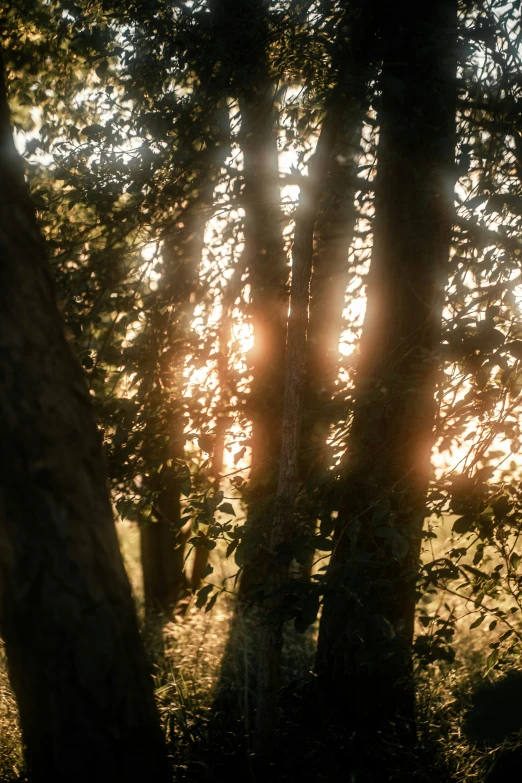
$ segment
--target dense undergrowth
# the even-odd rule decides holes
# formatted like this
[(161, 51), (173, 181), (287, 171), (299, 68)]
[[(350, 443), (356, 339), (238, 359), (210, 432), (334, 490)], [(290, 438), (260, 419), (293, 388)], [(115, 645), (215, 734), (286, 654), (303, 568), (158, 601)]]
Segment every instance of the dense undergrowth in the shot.
[[(365, 774), (366, 761), (372, 749), (365, 748), (363, 736), (343, 737), (314, 700), (313, 679), (310, 675), (316, 630), (312, 627), (306, 635), (297, 634), (293, 628), (287, 628), (284, 661), (284, 683), (281, 695), (282, 717), (274, 766), (260, 777), (249, 760), (248, 741), (239, 739), (245, 732), (230, 731), (212, 718), (213, 689), (218, 679), (233, 609), (233, 599), (223, 595), (209, 613), (197, 608), (193, 600), (166, 626), (144, 626), (144, 633), (154, 672), (157, 700), (169, 748), (174, 780), (209, 783), (251, 776), (256, 780), (336, 782), (341, 779), (362, 783), (373, 780)], [(382, 760), (388, 770), (386, 779), (392, 781), (424, 781), (428, 783), (463, 783), (467, 781), (509, 781), (509, 760), (516, 745), (516, 734), (512, 733), (505, 742), (493, 728), (506, 724), (506, 731), (519, 727), (502, 721), (506, 708), (506, 694), (474, 697), (484, 682), (483, 671), (488, 651), (489, 636), (464, 631), (456, 641), (457, 657), (453, 662), (435, 665), (417, 673), (419, 716), (417, 746), (406, 754), (399, 752), (399, 743), (392, 735), (385, 746), (390, 757)], [(2, 649), (0, 672), (0, 780), (9, 783), (25, 781), (21, 742), (16, 703), (10, 688)], [(137, 534), (133, 527), (121, 527), (122, 547), (135, 593), (138, 609), (142, 607)], [(468, 737), (470, 710), (478, 704), (479, 728), (474, 741)], [(522, 695), (522, 687), (516, 678), (503, 690)], [(502, 680), (503, 674), (492, 672), (487, 681)]]

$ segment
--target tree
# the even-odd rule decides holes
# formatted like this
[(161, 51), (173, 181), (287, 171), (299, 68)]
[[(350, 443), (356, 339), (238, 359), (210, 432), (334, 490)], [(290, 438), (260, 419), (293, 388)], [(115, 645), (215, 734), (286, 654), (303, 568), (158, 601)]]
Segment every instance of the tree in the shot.
[(311, 166), (309, 180), (301, 186), (300, 207), (297, 214), (293, 253), (292, 279), (286, 353), (285, 394), (283, 413), (283, 433), (278, 487), (273, 516), (269, 529), (268, 551), (270, 558), (262, 570), (265, 591), (261, 621), (257, 629), (256, 660), (255, 749), (264, 762), (270, 757), (277, 720), (277, 701), (280, 672), (280, 657), (282, 645), (282, 611), (284, 604), (284, 586), (287, 579), (290, 559), (283, 550), (295, 536), (293, 507), (297, 493), (303, 398), (303, 382), (305, 359), (310, 279), (312, 272), (314, 228), (322, 181), (321, 174), (328, 164), (338, 128), (335, 115), (326, 115)]
[[(413, 9), (403, 2), (389, 9), (376, 4), (383, 56), (378, 114), (380, 132), (375, 199), (374, 243), (367, 289), (368, 301), (361, 342), (342, 500), (327, 579), (316, 662), (321, 691), (345, 722), (374, 732), (400, 718), (410, 729), (415, 718), (411, 677), (413, 626), (418, 568), (435, 417), (435, 395), (444, 287), (447, 281), (452, 222), (452, 193), (454, 178), (456, 86), (456, 2), (445, 0)], [(389, 36), (392, 23), (397, 34)]]
[(0, 398), (2, 413), (2, 545), (0, 622), (7, 652), (10, 677), (18, 702), (29, 773), (33, 781), (68, 780), (90, 781), (96, 778), (168, 781), (169, 775), (151, 681), (138, 630), (133, 600), (119, 549), (105, 477), (100, 437), (93, 419), (89, 396), (81, 371), (65, 339), (42, 242), (26, 190), (21, 165), (12, 140), (3, 66), (0, 99), (0, 164), (3, 186), (0, 202), (0, 239), (2, 260), (2, 387)]
[[(309, 350), (307, 340), (310, 323), (310, 289), (313, 282), (314, 241), (319, 208), (326, 181), (332, 177), (335, 167), (332, 157), (342, 126), (362, 114), (368, 75), (367, 49), (373, 36), (368, 14), (355, 4), (341, 15), (332, 58), (336, 83), (325, 99), (324, 115), (316, 147), (309, 164), (309, 176), (301, 181), (292, 250), (292, 275), (285, 359), (285, 385), (278, 487), (273, 510), (267, 525), (267, 545), (265, 558), (260, 570), (263, 593), (259, 602), (260, 614), (256, 629), (255, 681), (256, 685), (254, 747), (262, 763), (268, 761), (273, 745), (277, 719), (280, 662), (287, 598), (289, 569), (294, 553), (293, 548), (300, 533), (295, 507), (298, 492), (306, 364), (313, 354), (316, 346)], [(342, 308), (333, 308), (325, 332), (330, 336), (342, 316)], [(348, 265), (347, 254), (342, 258), (342, 249), (339, 258), (333, 258), (337, 275), (344, 279), (343, 271)], [(323, 280), (315, 288), (327, 297)], [(351, 66), (349, 79), (345, 78), (341, 68)], [(350, 130), (356, 134), (359, 125), (350, 122)], [(331, 371), (324, 380), (331, 383)]]
[[(314, 536), (316, 525), (318, 482), (323, 484), (330, 468), (332, 453), (326, 442), (343, 414), (337, 384), (339, 372), (339, 344), (344, 324), (343, 314), (348, 284), (354, 273), (349, 264), (349, 250), (354, 240), (359, 211), (356, 204), (356, 193), (362, 183), (357, 177), (363, 120), (368, 110), (367, 83), (370, 77), (370, 63), (366, 62), (370, 42), (360, 28), (356, 34), (360, 37), (358, 41), (350, 40), (343, 47), (339, 30), (332, 42), (334, 63), (346, 81), (346, 97), (342, 106), (337, 106), (335, 110), (339, 115), (340, 127), (328, 167), (322, 174), (322, 192), (314, 234), (313, 272), (311, 280), (304, 386), (303, 421), (303, 444), (300, 457), (301, 480), (309, 499), (303, 513), (309, 515), (309, 536)], [(309, 540), (305, 545), (308, 550), (302, 575), (310, 577), (314, 555), (313, 542)], [(350, 17), (358, 7), (355, 3), (347, 12), (345, 21), (354, 24)]]
[(251, 626), (245, 610), (259, 586), (258, 555), (266, 542), (263, 521), (269, 500), (274, 492), (281, 441), (281, 407), (283, 394), (285, 330), (287, 301), (286, 286), (288, 275), (284, 245), (278, 158), (278, 139), (277, 82), (272, 71), (269, 54), (271, 29), (270, 6), (266, 0), (249, 0), (241, 6), (241, 14), (234, 0), (217, 0), (212, 4), (216, 33), (222, 42), (221, 63), (225, 85), (238, 103), (241, 125), (238, 139), (243, 156), (241, 204), (244, 210), (244, 248), (242, 260), (251, 290), (250, 313), (255, 342), (249, 360), (252, 376), (245, 412), (252, 423), (251, 443), (252, 453), (248, 497), (248, 513), (240, 551), (241, 570), (238, 596), (229, 643), (223, 661), (223, 675), (217, 703), (224, 713), (223, 701), (230, 705), (230, 693), (239, 686), (239, 693), (243, 690), (243, 675), (239, 678), (246, 649), (250, 647)]
[[(284, 359), (288, 272), (283, 237), (283, 219), (279, 179), (277, 81), (270, 60), (270, 38), (272, 27), (270, 4), (264, 0), (250, 0), (243, 4), (239, 14), (237, 3), (227, 0), (216, 0), (213, 4), (216, 34), (222, 42), (221, 62), (228, 90), (238, 102), (241, 125), (238, 138), (243, 158), (241, 202), (244, 210), (244, 264), (251, 289), (250, 312), (254, 336), (254, 344), (250, 358), (252, 377), (246, 412), (252, 423), (252, 461), (248, 495), (257, 508), (249, 515), (254, 542), (259, 534), (259, 520), (252, 519), (273, 491), (276, 481), (281, 434), (281, 404), (283, 393)], [(244, 590), (247, 586), (247, 579), (242, 581)]]

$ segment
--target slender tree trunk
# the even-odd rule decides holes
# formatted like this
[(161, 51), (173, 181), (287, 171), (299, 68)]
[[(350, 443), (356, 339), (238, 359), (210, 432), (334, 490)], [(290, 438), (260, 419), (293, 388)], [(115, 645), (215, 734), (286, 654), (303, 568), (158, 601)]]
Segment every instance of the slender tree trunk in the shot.
[[(205, 85), (206, 92), (215, 97), (215, 105), (210, 113), (215, 132), (213, 156), (206, 148), (207, 171), (203, 173), (208, 179), (186, 207), (172, 233), (164, 239), (163, 259), (162, 304), (171, 306), (155, 313), (153, 327), (157, 334), (158, 348), (159, 381), (162, 389), (168, 390), (164, 421), (151, 423), (159, 436), (158, 452), (164, 453), (164, 463), (171, 462), (174, 467), (182, 465), (185, 456), (184, 435), (186, 420), (183, 407), (184, 369), (187, 356), (191, 349), (192, 323), (195, 308), (200, 300), (199, 276), (205, 243), (205, 229), (213, 209), (215, 184), (218, 179), (230, 147), (230, 123), (227, 105), (216, 98), (213, 85)], [(191, 533), (190, 524), (181, 527), (181, 481), (174, 478), (172, 470), (166, 470), (160, 478), (160, 486), (155, 509), (155, 520), (141, 525), (141, 551), (146, 609), (149, 614), (167, 615), (189, 591), (189, 580), (186, 573), (186, 543)], [(205, 569), (208, 551), (197, 550), (195, 567), (196, 585), (201, 581), (196, 575)]]
[(244, 170), (245, 248), (251, 288), (251, 309), (254, 332), (254, 345), (251, 356), (252, 366), (252, 379), (248, 408), (252, 422), (252, 463), (250, 481), (250, 493), (254, 501), (264, 499), (274, 492), (277, 481), (277, 470), (281, 441), (281, 407), (283, 396), (285, 329), (288, 306), (286, 288), (288, 272), (282, 234), (283, 221), (278, 171), (277, 116), (274, 101), (275, 87), (264, 78), (258, 87), (246, 92), (239, 98), (242, 124), (240, 141), (244, 158)]
[[(219, 412), (216, 423), (210, 473), (213, 480), (213, 497), (220, 491), (224, 461), (226, 438), (227, 433), (233, 421), (229, 415), (230, 397), (229, 368), (229, 342), (231, 338), (231, 310), (237, 294), (237, 282), (234, 274), (227, 290), (223, 299), (223, 312), (218, 341), (218, 377), (220, 398), (219, 403)], [(209, 558), (209, 549), (203, 544), (196, 547), (190, 580), (191, 588), (196, 590), (200, 587)]]
[(288, 270), (284, 246), (278, 159), (276, 87), (270, 71), (268, 45), (270, 33), (268, 0), (250, 0), (239, 5), (235, 0), (214, 0), (213, 5), (218, 35), (234, 57), (228, 62), (229, 90), (238, 99), (241, 118), (239, 141), (243, 156), (244, 257), (250, 288), (250, 311), (254, 334), (254, 346), (250, 355), (252, 378), (246, 411), (252, 423), (251, 447), (252, 453), (248, 497), (249, 505), (244, 535), (241, 545), (242, 563), (237, 600), (217, 691), (215, 707), (228, 720), (242, 714), (247, 724), (251, 674), (252, 624), (246, 609), (259, 588), (262, 575), (258, 567), (258, 554), (267, 544), (265, 519), (268, 505), (276, 492), (281, 440), (285, 338), (288, 298), (287, 290)]
[(314, 229), (322, 183), (322, 176), (327, 169), (338, 129), (338, 114), (333, 112), (325, 118), (315, 154), (310, 166), (310, 175), (302, 186), (294, 236), (291, 291), (286, 350), (282, 448), (275, 511), (269, 529), (269, 552), (272, 557), (265, 570), (265, 600), (261, 619), (256, 628), (256, 668), (255, 672), (256, 690), (254, 748), (260, 760), (270, 758), (277, 721), (277, 703), (280, 673), (280, 660), (282, 645), (284, 588), (291, 559), (282, 557), (282, 548), (290, 542), (294, 533), (294, 505), (298, 484), (298, 471), (302, 418), (303, 389), (310, 282), (312, 271)]
[[(148, 616), (162, 615), (166, 616), (188, 592), (188, 584), (184, 569), (185, 561), (185, 544), (189, 534), (181, 526), (181, 490), (178, 482), (169, 469), (160, 479), (161, 485), (154, 509), (154, 519), (142, 523), (140, 527), (141, 561), (143, 577), (145, 610)], [(166, 460), (172, 460), (174, 467), (180, 464), (184, 456), (183, 441), (184, 420), (181, 411), (173, 408), (179, 401), (171, 401), (173, 410), (167, 411), (164, 431), (167, 441), (164, 445), (166, 452)]]
[[(241, 120), (239, 141), (243, 157), (243, 164), (244, 254), (250, 287), (250, 310), (254, 334), (254, 346), (250, 355), (252, 378), (247, 408), (252, 424), (251, 448), (252, 452), (249, 497), (256, 506), (275, 492), (281, 441), (281, 409), (283, 396), (285, 335), (288, 300), (287, 290), (288, 270), (284, 246), (278, 159), (276, 85), (270, 70), (268, 47), (270, 37), (269, 4), (268, 0), (249, 0), (239, 6), (235, 0), (214, 0), (213, 5), (217, 34), (233, 55), (226, 63), (230, 92), (238, 98)], [(252, 528), (259, 526), (253, 521)]]
[[(327, 470), (331, 463), (327, 440), (333, 426), (339, 420), (340, 412), (335, 402), (336, 384), (339, 372), (339, 344), (343, 328), (343, 314), (349, 277), (349, 249), (353, 241), (357, 215), (355, 203), (364, 103), (361, 95), (343, 113), (343, 122), (332, 156), (330, 170), (325, 180), (315, 231), (315, 246), (310, 295), (310, 306), (305, 371), (303, 418), (303, 440), (300, 471), (303, 483)], [(304, 578), (310, 578), (314, 554), (311, 548), (309, 556), (298, 573)], [(310, 538), (315, 532), (316, 520), (311, 518), (309, 528)]]
[(173, 468), (162, 471), (158, 478), (160, 484), (154, 509), (154, 520), (143, 523), (140, 528), (141, 542), (141, 554), (146, 612), (150, 614), (168, 614), (188, 592), (188, 582), (185, 572), (185, 543), (189, 533), (181, 528), (181, 488), (175, 474), (184, 457), (184, 436), (185, 420), (182, 397), (184, 364), (190, 347), (191, 322), (197, 299), (198, 277), (204, 245), (205, 227), (213, 201), (213, 186), (209, 186), (185, 211), (180, 222), (182, 226), (173, 236), (166, 239), (163, 253), (164, 267), (162, 291), (164, 303), (170, 303), (171, 307), (155, 312), (152, 327), (157, 334), (158, 348), (159, 385), (168, 391), (163, 419), (150, 423), (158, 438), (158, 452), (164, 454), (163, 464), (171, 461)]
[(335, 147), (330, 173), (325, 182), (322, 201), (315, 232), (315, 247), (310, 302), (310, 312), (307, 347), (305, 397), (307, 405), (304, 422), (307, 442), (302, 444), (304, 449), (308, 446), (307, 462), (323, 466), (325, 459), (321, 456), (331, 424), (335, 423), (331, 410), (332, 400), (339, 371), (339, 343), (343, 327), (343, 313), (349, 277), (349, 249), (353, 241), (357, 215), (355, 203), (363, 114), (363, 108), (359, 104), (347, 111), (343, 121), (343, 126)]
[(11, 682), (17, 699), (31, 781), (75, 781), (87, 783), (95, 780), (168, 781), (169, 773), (149, 674), (138, 631), (132, 595), (119, 550), (103, 466), (101, 446), (82, 373), (65, 340), (44, 249), (25, 187), (21, 165), (13, 145), (3, 74), (0, 92), (0, 168), (2, 179), (0, 206), (1, 307), (0, 318), (2, 381), (0, 385), (1, 429), (1, 511), (0, 515), (1, 569), (0, 624), (6, 647)]
[[(433, 436), (434, 402), (443, 299), (451, 239), (455, 136), (457, 0), (435, 0), (413, 7), (402, 0), (391, 9), (379, 4), (384, 51), (379, 117), (380, 131), (372, 261), (367, 290), (368, 299), (355, 392), (356, 405), (350, 438), (348, 468), (325, 594), (315, 670), (323, 693), (351, 726), (365, 726), (374, 732), (400, 718), (411, 728), (414, 716), (411, 662), (416, 582)], [(393, 22), (394, 36), (388, 35)]]

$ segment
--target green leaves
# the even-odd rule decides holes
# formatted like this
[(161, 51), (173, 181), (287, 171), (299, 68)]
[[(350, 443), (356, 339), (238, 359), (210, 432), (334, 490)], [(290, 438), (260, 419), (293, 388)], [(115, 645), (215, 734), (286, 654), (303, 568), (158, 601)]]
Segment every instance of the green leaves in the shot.
[(463, 535), (469, 532), (473, 528), (474, 524), (474, 520), (472, 516), (467, 515), (459, 518), (455, 521), (452, 528), (453, 532), (459, 535)]
[(197, 593), (196, 606), (198, 608), (202, 608), (207, 602), (215, 586), (208, 584), (202, 587)]
[(500, 657), (500, 652), (498, 648), (493, 650), (490, 654), (487, 659), (486, 665), (484, 669), (484, 676), (486, 676), (495, 666), (498, 662)]

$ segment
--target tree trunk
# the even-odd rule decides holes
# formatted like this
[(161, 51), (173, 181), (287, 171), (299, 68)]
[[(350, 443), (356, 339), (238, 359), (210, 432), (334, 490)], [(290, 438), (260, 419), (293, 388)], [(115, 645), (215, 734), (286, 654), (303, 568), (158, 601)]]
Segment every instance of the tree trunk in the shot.
[(2, 380), (0, 387), (1, 427), (1, 580), (0, 623), (6, 647), (11, 682), (17, 699), (29, 773), (32, 781), (74, 781), (89, 783), (94, 780), (168, 781), (169, 773), (149, 674), (138, 631), (132, 595), (119, 550), (103, 466), (101, 446), (82, 373), (65, 340), (44, 249), (25, 187), (21, 166), (12, 141), (3, 74), (0, 95), (0, 167), (2, 178), (0, 201), (1, 306), (0, 317)]
[(270, 35), (268, 0), (252, 0), (240, 5), (234, 0), (215, 0), (213, 5), (217, 32), (226, 48), (234, 56), (227, 62), (230, 93), (238, 98), (241, 118), (239, 141), (243, 156), (244, 259), (250, 286), (250, 307), (254, 336), (254, 346), (250, 355), (252, 378), (246, 411), (252, 423), (250, 478), (248, 488), (249, 506), (243, 539), (241, 543), (242, 563), (237, 599), (228, 642), (223, 658), (222, 672), (214, 707), (228, 719), (242, 713), (247, 723), (249, 688), (252, 641), (252, 626), (245, 609), (258, 588), (261, 576), (257, 562), (258, 553), (267, 543), (265, 519), (269, 499), (275, 495), (281, 446), (282, 406), (283, 400), (285, 335), (288, 301), (287, 289), (288, 269), (284, 245), (278, 158), (276, 88), (269, 66), (268, 44)]
[(433, 439), (434, 402), (443, 299), (451, 239), (455, 136), (457, 0), (435, 0), (413, 7), (402, 0), (391, 9), (379, 5), (384, 52), (379, 115), (380, 132), (372, 262), (367, 289), (367, 305), (355, 391), (355, 410), (349, 443), (348, 466), (324, 600), (316, 663), (321, 691), (352, 727), (366, 725), (372, 732), (401, 718), (411, 730), (415, 714), (411, 676), (415, 589)]
[(174, 469), (163, 470), (157, 478), (159, 485), (154, 511), (154, 520), (143, 523), (140, 528), (142, 564), (146, 613), (167, 615), (188, 592), (188, 582), (185, 572), (185, 544), (189, 533), (181, 529), (181, 494), (180, 483), (176, 478), (176, 467), (183, 462), (185, 418), (183, 408), (184, 365), (190, 346), (191, 323), (197, 299), (198, 277), (204, 245), (205, 227), (213, 201), (213, 185), (206, 188), (185, 210), (180, 221), (183, 225), (173, 236), (166, 239), (163, 252), (164, 268), (161, 292), (163, 305), (169, 304), (154, 313), (152, 327), (158, 343), (158, 397), (166, 389), (164, 420), (151, 422), (151, 426), (158, 438), (158, 462), (166, 464), (170, 460)]
[[(228, 348), (231, 337), (231, 312), (235, 299), (238, 294), (236, 275), (233, 275), (223, 298), (223, 310), (218, 339), (218, 359), (219, 403), (220, 409), (216, 422), (214, 437), (213, 451), (210, 468), (210, 475), (212, 479), (213, 498), (220, 492), (224, 462), (226, 439), (227, 433), (234, 420), (229, 416), (230, 404), (229, 361), (229, 352)], [(201, 544), (196, 546), (190, 581), (192, 590), (197, 590), (201, 585), (210, 555), (208, 547), (204, 545), (205, 538)]]
[[(140, 538), (145, 610), (148, 616), (160, 615), (166, 617), (176, 606), (181, 598), (187, 595), (188, 584), (184, 569), (185, 563), (185, 544), (189, 534), (181, 527), (181, 492), (179, 484), (169, 469), (160, 479), (161, 485), (154, 508), (154, 520), (149, 520), (140, 524)], [(167, 411), (165, 427), (166, 439), (164, 446), (166, 453), (165, 459), (172, 460), (174, 465), (179, 464), (184, 455), (183, 442), (184, 421), (181, 410)], [(170, 404), (174, 407), (179, 401), (173, 400)]]
[(323, 179), (333, 149), (338, 127), (338, 114), (334, 112), (326, 116), (310, 168), (310, 175), (301, 187), (294, 237), (291, 291), (285, 366), (285, 388), (283, 418), (283, 431), (278, 488), (274, 513), (269, 530), (269, 551), (271, 558), (264, 570), (265, 601), (262, 607), (261, 621), (256, 626), (256, 665), (255, 676), (256, 688), (254, 750), (261, 761), (268, 759), (272, 749), (277, 719), (277, 703), (280, 674), (280, 660), (282, 645), (284, 586), (288, 576), (290, 557), (284, 558), (282, 548), (290, 543), (294, 533), (294, 505), (297, 491), (302, 417), (303, 389), (310, 282), (312, 271), (314, 228)]
[[(300, 472), (303, 484), (327, 471), (331, 463), (327, 440), (333, 425), (337, 423), (341, 414), (335, 402), (336, 384), (339, 372), (339, 344), (343, 327), (343, 313), (349, 277), (349, 249), (353, 241), (357, 215), (355, 204), (362, 124), (365, 100), (359, 99), (343, 113), (343, 124), (332, 156), (330, 172), (326, 175), (315, 231), (315, 246), (310, 296), (310, 306), (306, 358), (303, 415), (303, 440)], [(314, 553), (312, 548), (308, 557), (299, 570), (299, 575), (307, 580), (311, 575)], [(316, 520), (311, 518), (308, 532), (311, 539), (315, 532)]]
[(274, 101), (275, 86), (262, 80), (259, 86), (240, 96), (241, 126), (240, 142), (244, 158), (245, 251), (247, 256), (248, 280), (251, 286), (251, 309), (254, 334), (254, 346), (251, 353), (252, 377), (248, 408), (252, 423), (250, 492), (254, 501), (264, 499), (274, 492), (277, 481), (277, 469), (281, 440), (281, 408), (283, 396), (285, 335), (288, 302), (286, 290), (288, 271), (282, 236), (283, 221), (278, 173), (277, 116)]
[[(200, 299), (199, 276), (205, 243), (205, 228), (213, 210), (215, 185), (229, 150), (230, 130), (228, 106), (216, 97), (213, 84), (204, 86), (215, 102), (209, 114), (215, 126), (214, 150), (205, 149), (206, 166), (203, 176), (208, 179), (187, 205), (170, 236), (165, 237), (163, 253), (164, 268), (161, 292), (163, 305), (169, 305), (156, 311), (152, 327), (157, 334), (160, 389), (168, 390), (164, 422), (160, 422), (158, 453), (164, 453), (163, 463), (170, 462), (176, 467), (182, 464), (185, 456), (184, 439), (186, 420), (183, 408), (184, 371), (187, 355), (191, 350), (192, 324), (195, 308)], [(186, 544), (191, 532), (190, 523), (181, 528), (181, 482), (173, 477), (173, 470), (167, 470), (159, 477), (160, 485), (155, 508), (155, 520), (141, 525), (141, 551), (146, 611), (150, 614), (167, 615), (189, 591), (189, 580), (186, 573)], [(208, 557), (208, 550), (197, 550), (195, 566), (195, 585), (198, 585)], [(158, 430), (158, 422), (153, 422), (152, 427)]]
[(276, 84), (270, 71), (268, 44), (270, 36), (269, 7), (267, 0), (251, 0), (239, 6), (235, 0), (214, 0), (213, 6), (217, 33), (233, 56), (224, 61), (231, 94), (238, 98), (241, 120), (239, 141), (243, 157), (243, 181), (242, 205), (244, 210), (244, 255), (251, 292), (250, 311), (254, 333), (254, 346), (250, 355), (252, 379), (246, 412), (252, 421), (251, 449), (252, 453), (249, 494), (253, 504), (267, 499), (276, 490), (281, 438), (281, 409), (283, 397), (285, 336), (288, 300), (287, 291), (288, 269), (284, 246), (278, 159), (277, 128)]

